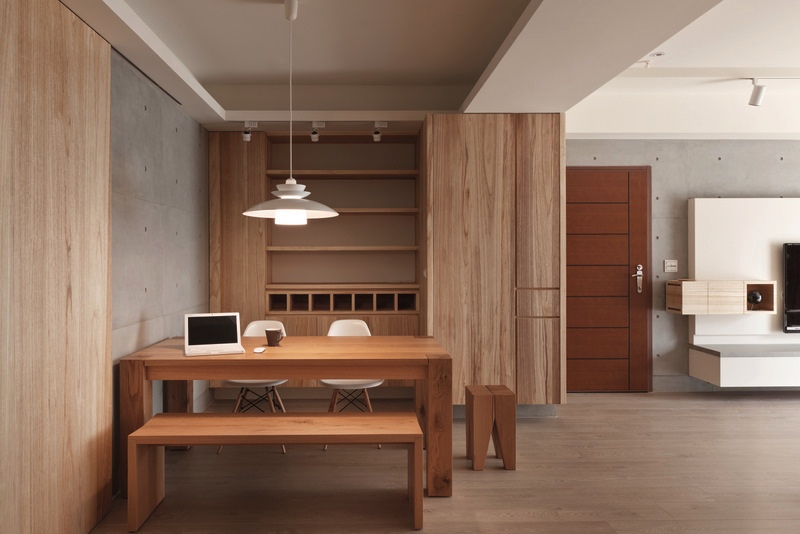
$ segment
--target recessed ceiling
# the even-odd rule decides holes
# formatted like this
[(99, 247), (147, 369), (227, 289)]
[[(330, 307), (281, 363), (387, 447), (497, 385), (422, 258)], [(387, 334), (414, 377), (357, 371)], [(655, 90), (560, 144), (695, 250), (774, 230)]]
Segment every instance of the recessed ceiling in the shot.
[[(792, 26), (800, 16), (800, 2), (789, 0), (405, 0), (300, 0), (299, 16), (293, 26), (294, 108), (296, 121), (324, 120), (329, 128), (354, 129), (381, 119), (404, 128), (413, 127), (429, 112), (567, 112), (567, 135), (592, 137), (613, 136), (793, 136), (800, 131), (800, 105), (786, 109), (800, 93), (800, 80), (770, 80), (762, 108), (746, 106), (751, 77), (800, 77), (800, 34)], [(288, 118), (289, 27), (281, 0), (61, 0), (182, 105), (185, 111), (209, 129), (240, 129), (244, 120), (258, 120), (260, 129), (281, 128)]]

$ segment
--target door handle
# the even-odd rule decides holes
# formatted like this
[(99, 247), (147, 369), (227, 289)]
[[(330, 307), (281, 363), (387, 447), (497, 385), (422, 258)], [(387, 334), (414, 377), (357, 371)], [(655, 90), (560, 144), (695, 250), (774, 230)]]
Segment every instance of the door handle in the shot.
[(641, 264), (637, 264), (636, 269), (636, 273), (631, 276), (636, 278), (637, 293), (642, 293), (643, 287), (643, 267)]

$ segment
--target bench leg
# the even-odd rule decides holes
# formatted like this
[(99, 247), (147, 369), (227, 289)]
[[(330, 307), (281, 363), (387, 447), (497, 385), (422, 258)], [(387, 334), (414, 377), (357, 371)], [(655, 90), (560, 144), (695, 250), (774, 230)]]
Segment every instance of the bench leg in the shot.
[(414, 443), (408, 446), (408, 491), (411, 507), (412, 507), (414, 528), (417, 530), (423, 529), (423, 442), (422, 437), (415, 439)]
[(163, 499), (165, 494), (164, 469), (164, 446), (152, 445), (138, 445), (129, 440), (128, 447), (128, 527), (130, 532), (136, 532)]
[(492, 437), (497, 457), (502, 459), (505, 470), (516, 470), (516, 398), (514, 393), (505, 386), (488, 386), (494, 397), (494, 423)]
[(467, 435), (467, 457), (472, 459), (472, 470), (483, 470), (484, 468), (493, 426), (493, 398), (490, 391), (484, 386), (467, 386), (466, 393)]

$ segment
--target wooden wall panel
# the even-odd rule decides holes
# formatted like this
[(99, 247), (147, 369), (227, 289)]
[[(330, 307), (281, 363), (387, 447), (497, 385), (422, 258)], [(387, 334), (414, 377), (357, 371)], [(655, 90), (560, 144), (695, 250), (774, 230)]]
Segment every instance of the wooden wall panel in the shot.
[[(516, 116), (516, 283), (519, 315), (523, 316), (528, 312), (541, 313), (528, 308), (529, 300), (528, 288), (542, 294), (535, 298), (540, 301), (553, 298), (553, 290), (558, 297), (557, 318), (565, 309), (564, 291), (565, 283), (564, 257), (565, 249), (564, 211), (565, 163), (564, 132), (563, 116), (558, 114), (531, 114)], [(564, 369), (566, 362), (564, 320), (527, 322), (521, 319), (516, 322), (521, 329), (517, 334), (516, 377), (518, 402), (526, 404), (552, 404), (565, 402), (566, 386)]]
[(629, 355), (629, 334), (627, 328), (578, 328), (569, 328), (567, 348), (567, 359), (627, 359)]
[(521, 318), (516, 320), (517, 326), (516, 390), (524, 393), (529, 400), (516, 400), (521, 404), (548, 404), (556, 402), (547, 400), (562, 389), (562, 383), (565, 379), (565, 367), (561, 362), (561, 320), (556, 318), (549, 319), (543, 318)]
[(616, 360), (589, 360), (569, 360), (567, 367), (569, 386), (570, 391), (600, 391), (604, 392), (615, 391), (628, 391), (629, 375), (628, 360), (624, 359)]
[(628, 203), (628, 170), (619, 170), (613, 169), (585, 171), (577, 169), (571, 169), (570, 179), (567, 183), (566, 192), (566, 202), (575, 203)]
[(516, 193), (518, 253), (516, 257), (516, 284), (518, 288), (561, 288), (562, 219), (561, 208), (563, 203), (562, 184), (564, 171), (563, 128), (561, 115), (556, 114), (517, 116), (517, 189)]
[(559, 317), (560, 313), (561, 299), (560, 291), (556, 289), (546, 290), (532, 290), (518, 289), (516, 293), (517, 297), (517, 317)]
[(253, 132), (251, 142), (243, 142), (239, 132), (211, 132), (209, 146), (209, 198), (210, 270), (210, 311), (239, 311), (243, 326), (254, 320), (264, 319), (266, 312), (264, 294), (266, 283), (266, 220), (243, 216), (243, 212), (248, 208), (269, 198), (265, 173), (267, 167), (266, 156), (266, 135), (262, 132)]
[(605, 265), (628, 265), (629, 244), (627, 235), (569, 235), (566, 239), (566, 260), (568, 265), (588, 265), (597, 264), (598, 256), (602, 256)]
[(463, 403), (465, 384), (515, 383), (514, 265), (515, 195), (513, 176), (515, 172), (514, 117), (510, 115), (453, 114), (428, 116), (427, 180), (429, 235), (427, 255), (429, 321), (432, 326), (430, 333), (439, 341), (453, 358), (453, 394), (455, 403)]
[[(110, 237), (110, 46), (61, 4), (50, 0), (8, 0), (0, 4), (0, 156), (0, 295), (0, 355), (0, 461), (3, 490), (0, 508), (3, 532), (88, 532), (111, 507), (112, 423)], [(32, 125), (43, 125), (30, 136)]]
[(628, 204), (575, 204), (570, 207), (566, 230), (568, 234), (582, 234), (586, 235), (597, 234), (628, 234)]
[(568, 296), (628, 296), (629, 282), (628, 270), (626, 266), (619, 265), (597, 266), (575, 266), (569, 265), (567, 269), (567, 280)]

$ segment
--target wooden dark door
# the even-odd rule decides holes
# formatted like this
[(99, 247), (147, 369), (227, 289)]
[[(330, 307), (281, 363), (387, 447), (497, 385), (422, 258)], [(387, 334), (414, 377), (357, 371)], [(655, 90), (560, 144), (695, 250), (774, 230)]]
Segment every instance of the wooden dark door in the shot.
[[(653, 273), (650, 249), (650, 167), (568, 167), (566, 180), (567, 258), (567, 391), (650, 391), (652, 387), (651, 338), (651, 277)], [(639, 264), (643, 276), (636, 276)]]

